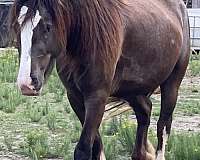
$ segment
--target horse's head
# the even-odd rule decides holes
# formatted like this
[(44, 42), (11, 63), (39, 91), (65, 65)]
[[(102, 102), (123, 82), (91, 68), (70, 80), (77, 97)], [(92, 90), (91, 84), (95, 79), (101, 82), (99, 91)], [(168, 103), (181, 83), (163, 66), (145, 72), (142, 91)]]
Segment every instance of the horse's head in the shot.
[(20, 33), (18, 35), (18, 40), (21, 44), (19, 48), (20, 56), (20, 64), (19, 71), (17, 79), (17, 84), (21, 91), (23, 95), (34, 96), (39, 95), (39, 94), (44, 83), (48, 76), (51, 72), (54, 66), (55, 58), (59, 51), (59, 45), (56, 40), (55, 29), (52, 22), (52, 18), (45, 8), (40, 5), (36, 5), (33, 7), (26, 7), (29, 5), (25, 5), (18, 7), (19, 11), (18, 16), (16, 16), (16, 24), (17, 22), (20, 29)]

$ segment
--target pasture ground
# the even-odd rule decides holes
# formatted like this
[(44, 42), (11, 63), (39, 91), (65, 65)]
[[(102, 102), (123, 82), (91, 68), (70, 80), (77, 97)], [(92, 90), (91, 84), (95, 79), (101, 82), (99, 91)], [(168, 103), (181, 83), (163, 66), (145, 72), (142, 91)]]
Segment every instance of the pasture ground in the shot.
[[(15, 83), (18, 66), (17, 54), (12, 50), (2, 51), (0, 53), (0, 139), (0, 160), (25, 160), (31, 159), (36, 160), (40, 159), (57, 160), (61, 159), (68, 160), (72, 160), (74, 147), (78, 140), (80, 133), (80, 125), (67, 100), (65, 90), (58, 79), (55, 71), (54, 71), (45, 87), (41, 97), (24, 97), (20, 95)], [(186, 77), (182, 83), (178, 101), (174, 116), (173, 131), (167, 147), (166, 160), (200, 160), (200, 56), (192, 56), (190, 62)], [(134, 114), (130, 111), (127, 112), (103, 122), (100, 128), (104, 143), (106, 156), (107, 160), (129, 160), (132, 149), (132, 142), (134, 142), (134, 138), (136, 127), (135, 123), (136, 123)], [(156, 137), (155, 130), (160, 108), (160, 94), (152, 95), (153, 107), (151, 128), (148, 136), (155, 146), (156, 144)]]

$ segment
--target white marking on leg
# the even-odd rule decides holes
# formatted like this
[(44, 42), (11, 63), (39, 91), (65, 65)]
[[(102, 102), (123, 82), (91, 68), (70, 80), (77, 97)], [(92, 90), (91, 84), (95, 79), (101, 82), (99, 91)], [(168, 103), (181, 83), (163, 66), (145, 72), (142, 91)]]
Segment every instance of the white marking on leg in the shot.
[(147, 140), (147, 156), (148, 158), (146, 159), (151, 160), (155, 160), (156, 156), (155, 154), (155, 150), (152, 144), (149, 140), (148, 138)]
[(18, 20), (18, 22), (22, 28), (21, 29), (21, 54), (19, 71), (17, 81), (18, 86), (20, 89), (22, 85), (25, 85), (31, 89), (32, 89), (31, 82), (32, 81), (30, 76), (31, 70), (31, 50), (32, 44), (33, 30), (37, 25), (42, 17), (39, 15), (39, 11), (37, 9), (35, 17), (29, 20), (22, 26), (22, 24), (28, 11), (28, 7), (24, 6), (21, 9), (20, 14)]
[(168, 138), (168, 135), (166, 131), (166, 126), (163, 130), (163, 137), (162, 135), (163, 139), (162, 149), (157, 152), (157, 156), (156, 160), (165, 160), (165, 150)]
[(106, 160), (106, 158), (104, 152), (105, 151), (101, 151), (100, 160)]

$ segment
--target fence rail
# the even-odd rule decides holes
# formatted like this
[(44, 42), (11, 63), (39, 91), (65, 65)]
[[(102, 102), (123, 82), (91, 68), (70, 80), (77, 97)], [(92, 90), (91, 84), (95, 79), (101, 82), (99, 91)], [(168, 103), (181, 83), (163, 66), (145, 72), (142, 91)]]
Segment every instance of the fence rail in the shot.
[(14, 0), (0, 0), (0, 4), (9, 4), (7, 5), (12, 4), (14, 3)]

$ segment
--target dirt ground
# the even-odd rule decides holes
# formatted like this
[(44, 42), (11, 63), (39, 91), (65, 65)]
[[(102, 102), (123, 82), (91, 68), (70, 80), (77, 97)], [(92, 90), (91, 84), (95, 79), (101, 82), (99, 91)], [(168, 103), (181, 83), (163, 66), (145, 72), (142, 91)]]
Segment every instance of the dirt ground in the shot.
[[(26, 157), (20, 155), (20, 156), (11, 152), (4, 153), (0, 152), (0, 160), (32, 160), (30, 158)], [(64, 160), (62, 159), (43, 159), (46, 160)]]
[[(195, 115), (195, 114), (191, 116), (192, 115), (184, 115), (184, 114), (179, 112), (175, 112), (174, 116), (173, 117), (172, 130), (179, 131), (183, 131), (200, 132), (200, 115), (198, 114)], [(181, 85), (182, 86), (186, 86), (188, 88), (192, 88), (200, 85), (200, 77), (185, 77)], [(151, 120), (151, 126), (154, 128), (156, 128), (157, 119), (153, 118)], [(199, 96), (198, 97), (197, 101), (200, 102), (200, 92), (199, 87), (197, 87), (197, 91)], [(156, 94), (158, 95), (153, 95), (154, 98), (160, 99), (160, 94)], [(183, 94), (179, 95), (179, 99), (183, 99), (185, 98)]]

